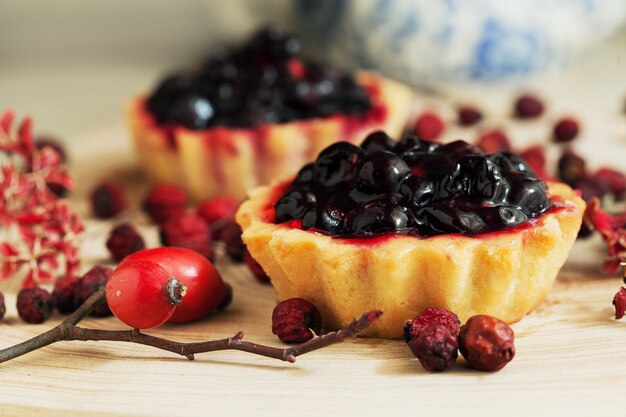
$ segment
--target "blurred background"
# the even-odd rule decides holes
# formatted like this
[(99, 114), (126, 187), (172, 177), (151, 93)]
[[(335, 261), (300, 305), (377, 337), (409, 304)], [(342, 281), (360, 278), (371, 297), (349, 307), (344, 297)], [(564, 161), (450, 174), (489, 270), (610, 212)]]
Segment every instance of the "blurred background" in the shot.
[(86, 2), (78, 0), (34, 1), (0, 1), (0, 109), (13, 108), (19, 115), (33, 114), (41, 130), (53, 132), (68, 142), (90, 130), (124, 124), (122, 107), (125, 101), (138, 92), (151, 88), (165, 72), (184, 66), (220, 48), (236, 44), (258, 27), (272, 21), (301, 36), (305, 53), (347, 68), (374, 68), (389, 76), (411, 84), (425, 93), (437, 93), (454, 101), (479, 101), (488, 108), (510, 107), (511, 94), (531, 89), (554, 101), (555, 109), (584, 114), (593, 120), (596, 115), (617, 114), (623, 110), (626, 93), (626, 0), (530, 0), (511, 2), (492, 0), (366, 0), (222, 1), (200, 0), (158, 1), (151, 0)]

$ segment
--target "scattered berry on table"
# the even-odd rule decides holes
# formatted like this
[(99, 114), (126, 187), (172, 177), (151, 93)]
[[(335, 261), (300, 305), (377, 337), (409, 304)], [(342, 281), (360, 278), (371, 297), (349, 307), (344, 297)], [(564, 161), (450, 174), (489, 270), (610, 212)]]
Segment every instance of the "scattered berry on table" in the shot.
[(211, 234), (209, 226), (203, 218), (191, 213), (185, 213), (179, 216), (171, 218), (162, 224), (160, 230), (160, 235), (161, 243), (166, 246), (180, 247), (195, 251), (210, 260), (213, 260), (213, 252)]
[(477, 315), (470, 318), (465, 325), (462, 326), (458, 337), (459, 349), (469, 366), (476, 369), (484, 371), (495, 371), (500, 369), (512, 360), (515, 354), (514, 339), (514, 332), (506, 323), (494, 317), (483, 315)]
[(446, 309), (438, 307), (432, 307), (426, 309), (418, 316), (412, 320), (407, 321), (404, 326), (404, 338), (406, 343), (418, 336), (424, 327), (432, 323), (442, 325), (455, 335), (459, 334), (460, 326), (460, 320), (456, 314)]
[(421, 114), (417, 119), (415, 123), (414, 132), (420, 139), (429, 140), (437, 140), (445, 130), (445, 124), (439, 115), (433, 112), (428, 111)]
[(17, 310), (20, 317), (25, 322), (33, 324), (42, 323), (51, 317), (55, 306), (54, 297), (47, 291), (39, 287), (21, 288), (17, 298)]
[(232, 260), (238, 262), (243, 262), (246, 248), (241, 238), (242, 230), (240, 226), (235, 221), (231, 221), (222, 229), (221, 236), (225, 244), (226, 252), (231, 259)]
[(611, 193), (616, 199), (621, 200), (625, 197), (626, 191), (626, 175), (623, 173), (613, 169), (604, 167), (606, 168), (601, 168), (595, 172), (592, 176), (595, 180), (599, 181), (607, 185)]
[(573, 141), (577, 136), (579, 132), (579, 125), (577, 120), (570, 117), (565, 117), (567, 118), (560, 119), (555, 125), (553, 129), (553, 140), (558, 143), (565, 143)]
[[(79, 306), (87, 300), (93, 293), (97, 292), (100, 288), (105, 287), (109, 276), (112, 272), (112, 268), (100, 266), (94, 266), (85, 274), (84, 274), (76, 288), (75, 292), (76, 300), (76, 305)], [(104, 317), (112, 314), (107, 304), (105, 302), (94, 310), (91, 315), (98, 317)]]
[(77, 277), (72, 276), (60, 278), (56, 281), (54, 287), (52, 294), (55, 300), (57, 309), (64, 314), (73, 313), (79, 305), (77, 304), (76, 291), (80, 283), (80, 279)]
[(196, 214), (204, 219), (209, 224), (214, 240), (221, 240), (221, 230), (228, 222), (233, 220), (239, 204), (236, 200), (229, 196), (216, 196), (203, 201), (196, 206)]
[(532, 169), (540, 178), (546, 178), (547, 174), (546, 167), (546, 159), (545, 148), (539, 145), (535, 145), (528, 148), (521, 152), (520, 151), (520, 155)]
[(478, 123), (482, 120), (483, 116), (480, 110), (475, 107), (467, 105), (463, 105), (465, 106), (461, 106), (457, 109), (458, 115), (458, 123), (463, 126), (471, 126)]
[(521, 96), (515, 101), (514, 106), (514, 114), (516, 118), (523, 119), (529, 119), (538, 117), (542, 114), (544, 110), (544, 106), (541, 100), (533, 95), (526, 94)]
[(159, 184), (151, 189), (143, 204), (144, 209), (156, 224), (160, 224), (170, 219), (173, 219), (185, 213), (188, 201), (188, 197), (185, 191), (181, 188), (177, 186), (168, 184)]
[(626, 309), (626, 288), (622, 287), (615, 295), (613, 300), (613, 304), (615, 308), (615, 319), (620, 319), (624, 317)]
[(483, 152), (488, 153), (494, 153), (504, 151), (510, 151), (512, 148), (511, 144), (506, 134), (502, 130), (497, 129), (485, 132), (480, 135), (476, 143), (476, 144)]
[(408, 345), (414, 355), (426, 370), (437, 372), (443, 371), (455, 363), (458, 356), (458, 344), (456, 334), (450, 330), (447, 326), (439, 324), (435, 322), (430, 322), (422, 328), (418, 335), (409, 341)]
[(261, 265), (254, 259), (247, 249), (244, 256), (244, 261), (247, 266), (252, 273), (259, 282), (264, 283), (270, 283), (270, 278), (263, 269)]
[(316, 306), (304, 299), (300, 298), (293, 298), (282, 301), (274, 309), (272, 315), (272, 333), (278, 336), (281, 341), (285, 343), (300, 343), (308, 341), (321, 332), (321, 316)]
[(123, 223), (113, 228), (106, 242), (106, 246), (110, 252), (114, 260), (119, 262), (127, 256), (145, 248), (145, 243), (143, 238), (139, 232), (129, 223)]
[(563, 152), (558, 161), (557, 168), (558, 169), (557, 174), (559, 179), (572, 187), (576, 187), (577, 183), (586, 175), (586, 164), (584, 159), (569, 149)]
[(0, 320), (4, 317), (6, 310), (6, 308), (4, 296), (1, 292), (0, 295)]
[(126, 200), (122, 188), (118, 185), (112, 182), (105, 182), (100, 184), (91, 192), (90, 196), (92, 211), (96, 217), (104, 219), (115, 217), (126, 208)]

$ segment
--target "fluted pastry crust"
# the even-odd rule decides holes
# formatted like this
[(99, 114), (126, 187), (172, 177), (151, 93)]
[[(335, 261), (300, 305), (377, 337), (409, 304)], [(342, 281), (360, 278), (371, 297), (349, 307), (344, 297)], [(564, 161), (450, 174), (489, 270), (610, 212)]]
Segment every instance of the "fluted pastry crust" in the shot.
[(258, 187), (238, 211), (237, 220), (244, 230), (242, 237), (252, 255), (267, 272), (280, 299), (303, 297), (320, 308), (325, 328), (341, 328), (364, 312), (375, 308), (383, 310), (384, 314), (376, 324), (363, 333), (368, 336), (400, 339), (404, 321), (413, 318), (428, 307), (439, 306), (455, 312), (463, 323), (474, 314), (490, 314), (510, 323), (519, 320), (545, 299), (576, 238), (582, 220), (585, 204), (575, 191), (562, 183), (550, 183), (549, 188), (551, 197), (560, 206), (539, 218), (533, 224), (509, 231), (487, 233), (472, 237), (457, 235), (442, 235), (426, 238), (395, 236), (372, 243), (356, 243), (273, 223), (266, 218), (267, 208), (276, 192), (270, 187)]
[(138, 159), (143, 168), (158, 182), (179, 184), (185, 187), (194, 199), (198, 200), (216, 195), (228, 194), (242, 201), (250, 188), (296, 172), (304, 164), (314, 159), (319, 152), (332, 143), (343, 140), (359, 144), (370, 131), (381, 129), (396, 137), (400, 135), (408, 117), (412, 92), (407, 86), (365, 71), (357, 74), (356, 78), (359, 84), (376, 90), (378, 99), (387, 111), (383, 121), (369, 121), (358, 127), (352, 126), (347, 133), (341, 117), (331, 117), (324, 119), (309, 119), (274, 125), (265, 125), (249, 129), (219, 127), (200, 131), (193, 131), (183, 128), (173, 128), (168, 135), (166, 130), (158, 128), (143, 109), (143, 98), (139, 97), (128, 104), (127, 113), (131, 135), (134, 141)]

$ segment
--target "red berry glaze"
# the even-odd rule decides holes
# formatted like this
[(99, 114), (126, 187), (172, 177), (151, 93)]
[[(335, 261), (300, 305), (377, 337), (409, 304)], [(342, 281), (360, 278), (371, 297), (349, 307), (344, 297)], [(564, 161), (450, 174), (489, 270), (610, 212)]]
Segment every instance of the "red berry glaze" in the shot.
[(119, 262), (127, 256), (145, 248), (145, 243), (143, 238), (131, 224), (124, 223), (117, 226), (112, 230), (108, 239), (106, 245), (114, 260)]
[(161, 243), (165, 246), (182, 247), (196, 252), (204, 256), (209, 260), (213, 260), (213, 251), (211, 243), (211, 233), (208, 224), (200, 217), (191, 213), (186, 213), (170, 219), (161, 225), (160, 233)]
[(542, 101), (536, 97), (531, 95), (526, 94), (519, 97), (516, 101), (514, 107), (514, 114), (516, 118), (523, 119), (529, 119), (538, 117), (544, 112), (544, 107)]
[(483, 116), (481, 112), (476, 108), (472, 106), (465, 105), (458, 108), (458, 123), (463, 126), (471, 126), (481, 121)]
[(314, 334), (319, 334), (321, 330), (321, 316), (316, 306), (304, 299), (300, 298), (292, 298), (283, 301), (274, 308), (272, 315), (272, 333), (278, 336), (281, 341), (285, 343), (300, 343), (305, 342), (313, 338)]
[(426, 140), (435, 140), (439, 138), (445, 129), (445, 125), (443, 121), (440, 116), (433, 112), (425, 112), (420, 115), (416, 121), (415, 125), (414, 132), (419, 138)]
[(406, 322), (404, 328), (404, 339), (407, 342), (417, 337), (422, 330), (428, 325), (433, 323), (441, 325), (447, 328), (453, 335), (458, 335), (460, 328), (460, 320), (456, 314), (446, 309), (437, 307), (426, 308), (419, 316)]
[(169, 219), (175, 218), (183, 214), (186, 209), (188, 198), (184, 190), (178, 186), (166, 184), (161, 184), (154, 187), (148, 195), (143, 204), (144, 209), (155, 223), (161, 224)]
[(96, 217), (104, 219), (115, 217), (126, 208), (126, 202), (122, 188), (117, 184), (110, 182), (105, 182), (94, 188), (90, 195), (92, 211)]
[(151, 261), (140, 260), (125, 262), (112, 271), (106, 286), (106, 297), (108, 305), (115, 316), (121, 321), (134, 328), (143, 329), (159, 326), (168, 320), (174, 312), (177, 305), (181, 303), (186, 292), (186, 287), (173, 277), (160, 265)]
[(553, 140), (558, 143), (565, 143), (570, 142), (576, 138), (579, 132), (579, 125), (576, 119), (567, 117), (560, 120), (555, 124), (553, 131)]
[(137, 252), (125, 258), (121, 265), (134, 261), (149, 261), (157, 263), (168, 272), (170, 276), (175, 278), (188, 288), (182, 302), (175, 310), (167, 322), (174, 323), (183, 323), (198, 320), (207, 316), (224, 304), (228, 296), (228, 290), (220, 275), (211, 262), (204, 257), (193, 251), (187, 249), (174, 247), (165, 247), (161, 248), (149, 249)]

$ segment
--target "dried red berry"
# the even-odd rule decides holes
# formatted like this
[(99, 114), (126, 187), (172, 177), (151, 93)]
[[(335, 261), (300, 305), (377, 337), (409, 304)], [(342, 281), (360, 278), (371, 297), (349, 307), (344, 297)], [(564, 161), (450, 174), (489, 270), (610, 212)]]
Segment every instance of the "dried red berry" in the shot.
[(116, 216), (126, 208), (126, 202), (122, 188), (117, 184), (110, 182), (106, 182), (98, 185), (91, 193), (90, 198), (93, 212), (97, 218), (111, 218)]
[(226, 309), (232, 303), (233, 299), (233, 289), (231, 285), (225, 282), (224, 285), (226, 292), (225, 298), (224, 299), (220, 305), (215, 309), (218, 311), (222, 311)]
[(52, 295), (54, 298), (59, 312), (66, 314), (72, 313), (78, 306), (76, 296), (76, 290), (80, 284), (80, 279), (72, 276), (73, 277), (65, 277), (57, 280), (54, 287)]
[(586, 173), (586, 164), (584, 159), (570, 150), (565, 150), (558, 161), (558, 169), (557, 174), (559, 179), (569, 185), (575, 187), (578, 181), (584, 177)]
[(445, 125), (441, 118), (436, 113), (430, 112), (423, 112), (418, 118), (415, 124), (414, 132), (419, 138), (427, 140), (436, 140), (442, 134), (445, 129)]
[(543, 102), (536, 97), (531, 95), (526, 94), (521, 96), (515, 101), (514, 108), (514, 114), (517, 118), (524, 119), (534, 118), (539, 116), (543, 113), (544, 109)]
[(42, 323), (51, 317), (55, 306), (54, 299), (49, 292), (41, 288), (35, 287), (21, 289), (17, 298), (17, 310), (20, 317), (25, 322), (33, 324)]
[(547, 177), (546, 166), (546, 161), (545, 148), (539, 145), (535, 145), (537, 146), (532, 146), (521, 152), (520, 155), (528, 164), (539, 177), (544, 179)]
[(579, 189), (581, 192), (581, 196), (586, 202), (590, 201), (594, 197), (602, 198), (606, 194), (610, 193), (609, 185), (593, 176), (585, 175), (583, 177), (577, 180), (573, 187)]
[(145, 243), (143, 238), (131, 224), (124, 223), (115, 227), (111, 232), (107, 240), (106, 245), (114, 260), (119, 262), (127, 256), (131, 254), (139, 251), (145, 248)]
[(46, 147), (51, 148), (56, 152), (57, 152), (62, 162), (67, 162), (67, 155), (62, 144), (55, 138), (50, 136), (45, 136), (39, 135), (35, 140), (35, 144), (36, 148), (40, 150)]
[(576, 119), (568, 117), (560, 120), (555, 124), (553, 131), (553, 140), (558, 143), (563, 143), (570, 142), (578, 135), (579, 131), (579, 125)]
[(211, 235), (208, 224), (200, 217), (191, 213), (186, 213), (176, 217), (172, 218), (161, 225), (160, 233), (161, 243), (165, 246), (169, 246), (185, 248), (196, 252), (211, 260), (213, 259), (213, 253), (211, 241)]
[(615, 319), (620, 319), (624, 317), (626, 309), (626, 288), (622, 287), (615, 295), (613, 300), (613, 304), (615, 307)]
[(453, 364), (454, 364), (458, 356), (458, 344), (456, 334), (451, 331), (447, 326), (432, 322), (423, 327), (417, 336), (409, 341), (408, 345), (414, 355), (417, 357), (421, 364), (426, 370), (438, 372), (443, 371)]
[(240, 226), (234, 221), (232, 221), (222, 228), (221, 237), (225, 244), (226, 252), (233, 261), (240, 262), (244, 260), (244, 256), (246, 251), (246, 247), (241, 238), (242, 230)]
[(514, 339), (514, 332), (506, 323), (494, 317), (485, 315), (477, 315), (470, 318), (465, 325), (462, 326), (458, 337), (459, 349), (469, 366), (476, 369), (486, 371), (494, 371), (500, 369), (513, 359), (515, 354)]
[(446, 309), (437, 307), (432, 307), (426, 309), (418, 316), (412, 320), (407, 321), (404, 326), (404, 338), (406, 342), (408, 342), (416, 337), (423, 329), (426, 326), (433, 323), (441, 325), (447, 328), (455, 335), (459, 334), (460, 324), (460, 320), (456, 314)]
[(1, 292), (0, 294), (0, 320), (4, 317), (6, 310), (4, 295)]
[(309, 340), (313, 338), (315, 334), (319, 334), (321, 330), (321, 316), (317, 308), (310, 302), (301, 298), (292, 298), (281, 302), (274, 309), (272, 315), (272, 333), (278, 336), (281, 341), (285, 343), (301, 343)]
[(143, 204), (143, 208), (147, 212), (154, 222), (160, 224), (170, 219), (173, 219), (184, 214), (186, 210), (187, 202), (187, 195), (183, 189), (177, 186), (168, 184), (161, 184), (154, 187), (148, 195)]
[(606, 167), (600, 169), (594, 173), (592, 177), (598, 181), (603, 183), (607, 185), (614, 197), (619, 200), (623, 199), (626, 193), (626, 175), (618, 171)]
[[(90, 296), (101, 288), (105, 287), (108, 279), (113, 269), (111, 268), (100, 266), (95, 266), (87, 272), (82, 278), (77, 286), (75, 291), (76, 299), (76, 305), (79, 306), (87, 300)], [(111, 311), (105, 302), (94, 310), (91, 315), (101, 317), (112, 315)]]
[(229, 196), (218, 196), (205, 200), (199, 204), (196, 209), (196, 214), (204, 219), (210, 226), (214, 239), (218, 241), (221, 237), (221, 230), (226, 224), (234, 219), (235, 212), (238, 210), (239, 204), (236, 200)]
[(458, 108), (458, 123), (463, 126), (470, 126), (475, 124), (481, 121), (483, 116), (481, 112), (476, 108), (472, 106), (465, 105)]
[(261, 266), (252, 256), (246, 249), (244, 257), (244, 261), (250, 270), (258, 281), (264, 283), (270, 283), (270, 279)]
[(479, 147), (486, 153), (494, 153), (504, 151), (510, 151), (512, 147), (508, 138), (501, 130), (498, 129), (490, 131), (481, 134), (476, 144)]

